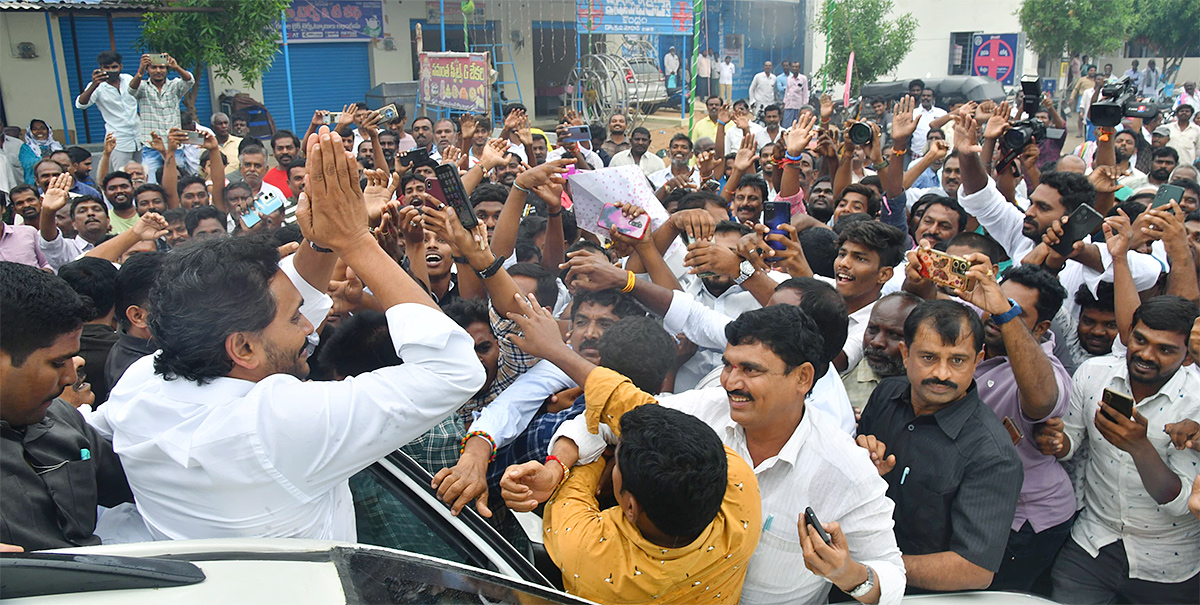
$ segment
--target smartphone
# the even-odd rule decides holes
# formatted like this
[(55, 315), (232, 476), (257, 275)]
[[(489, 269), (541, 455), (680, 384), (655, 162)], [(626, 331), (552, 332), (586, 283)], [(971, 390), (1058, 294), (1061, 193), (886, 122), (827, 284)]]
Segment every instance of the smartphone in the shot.
[[(790, 206), (790, 202), (776, 201), (767, 203), (765, 222), (766, 226), (770, 228), (770, 233), (782, 235), (787, 237), (787, 233), (781, 230), (780, 226), (786, 224), (790, 224), (791, 217)], [(768, 245), (775, 250), (785, 250), (785, 245), (779, 242), (768, 241)], [(763, 260), (772, 261), (778, 260), (769, 257)]]
[(328, 125), (334, 125), (341, 119), (342, 112), (330, 112), (325, 114), (323, 124)]
[(966, 278), (966, 274), (970, 267), (970, 262), (963, 258), (955, 256), (930, 248), (918, 247), (915, 251), (919, 264), (917, 268), (922, 277), (930, 280), (939, 285), (968, 292), (974, 289), (974, 280)]
[(187, 138), (186, 143), (191, 145), (202, 146), (205, 140), (204, 134), (194, 131), (187, 131)]
[(597, 225), (604, 233), (608, 233), (609, 229), (615, 227), (618, 232), (636, 239), (643, 239), (649, 227), (649, 216), (644, 214), (631, 218), (626, 217), (619, 206), (607, 202), (601, 210)]
[(255, 204), (253, 204), (248, 206), (246, 211), (240, 215), (241, 220), (246, 229), (251, 229), (262, 220), (262, 216), (258, 211)]
[(434, 168), (436, 178), (427, 180), (427, 192), (440, 201), (454, 208), (463, 227), (469, 230), (474, 229), (479, 223), (470, 200), (466, 194), (456, 166), (440, 164)]
[(1097, 231), (1103, 223), (1103, 218), (1095, 209), (1088, 205), (1082, 204), (1071, 214), (1069, 219), (1063, 227), (1063, 233), (1058, 244), (1051, 248), (1057, 253), (1064, 256), (1071, 252), (1074, 244)]
[(423, 147), (419, 147), (411, 150), (404, 154), (399, 156), (400, 163), (404, 166), (420, 166), (429, 163), (430, 158), (427, 149)]
[(260, 215), (264, 216), (278, 211), (282, 209), (284, 205), (284, 199), (277, 193), (272, 191), (268, 192), (264, 191), (255, 199), (254, 206)]
[(1171, 201), (1182, 202), (1184, 191), (1183, 187), (1175, 185), (1164, 184), (1160, 185), (1149, 208), (1156, 208), (1169, 205)]
[(831, 538), (819, 521), (811, 507), (807, 507), (805, 511), (805, 519), (807, 524), (815, 528), (822, 539), (827, 545), (832, 546)]
[(399, 114), (395, 104), (389, 104), (377, 110), (384, 123), (389, 123), (398, 118)]
[(149, 55), (151, 65), (169, 65), (169, 58), (168, 54), (164, 53), (158, 53)]
[(1007, 416), (1003, 418), (1002, 423), (1006, 430), (1007, 430), (1014, 445), (1018, 444), (1023, 438), (1023, 434), (1012, 419)]
[[(1121, 393), (1110, 388), (1104, 388), (1102, 396), (1102, 401), (1128, 418), (1133, 419), (1133, 412), (1134, 402), (1131, 396)], [(1110, 420), (1116, 421), (1110, 415)]]
[(589, 125), (584, 125), (580, 126), (569, 126), (567, 129), (567, 135), (560, 140), (560, 142), (582, 142), (591, 140), (590, 129)]

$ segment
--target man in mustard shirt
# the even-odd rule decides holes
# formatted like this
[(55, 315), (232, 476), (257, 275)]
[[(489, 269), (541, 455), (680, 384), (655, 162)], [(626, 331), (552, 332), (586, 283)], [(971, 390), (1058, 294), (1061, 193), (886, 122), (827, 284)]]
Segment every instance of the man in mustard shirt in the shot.
[[(602, 603), (654, 602), (658, 603), (737, 602), (741, 594), (748, 562), (756, 547), (761, 530), (761, 504), (756, 477), (748, 465), (696, 416), (651, 404), (656, 400), (643, 389), (658, 391), (663, 376), (641, 377), (638, 385), (618, 372), (590, 363), (564, 344), (553, 317), (538, 305), (522, 301), (524, 316), (510, 314), (521, 326), (524, 337), (510, 337), (527, 352), (552, 362), (583, 386), (588, 423), (596, 430), (602, 422), (620, 438), (612, 471), (613, 491), (619, 506), (601, 511), (595, 496), (606, 467), (603, 459), (567, 472), (567, 466), (544, 511), (544, 545), (561, 571), (566, 592)], [(672, 357), (670, 337), (655, 323), (647, 318), (625, 318), (608, 330), (599, 345), (602, 363), (610, 353), (639, 359), (655, 348), (665, 348), (665, 356)], [(616, 346), (606, 351), (623, 333), (640, 335)], [(551, 456), (546, 464), (557, 466)]]

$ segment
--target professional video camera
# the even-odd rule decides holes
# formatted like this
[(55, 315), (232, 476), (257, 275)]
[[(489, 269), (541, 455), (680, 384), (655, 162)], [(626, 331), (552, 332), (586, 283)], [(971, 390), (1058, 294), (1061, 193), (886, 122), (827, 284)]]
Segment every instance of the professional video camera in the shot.
[(1040, 108), (1042, 93), (1040, 75), (1025, 75), (1021, 80), (1023, 103), (1022, 111), (1028, 118), (1022, 120), (1010, 121), (1009, 126), (1002, 135), (1000, 139), (1001, 154), (998, 160), (996, 170), (1002, 170), (1008, 167), (1028, 145), (1051, 139), (1057, 140), (1066, 137), (1065, 129), (1049, 128), (1043, 122), (1035, 117)]
[(1106, 83), (1101, 90), (1100, 99), (1092, 103), (1088, 115), (1089, 120), (1097, 127), (1106, 127), (1110, 128), (1118, 126), (1124, 117), (1150, 119), (1157, 115), (1158, 107), (1150, 101), (1138, 101), (1134, 84), (1126, 76), (1114, 82)]

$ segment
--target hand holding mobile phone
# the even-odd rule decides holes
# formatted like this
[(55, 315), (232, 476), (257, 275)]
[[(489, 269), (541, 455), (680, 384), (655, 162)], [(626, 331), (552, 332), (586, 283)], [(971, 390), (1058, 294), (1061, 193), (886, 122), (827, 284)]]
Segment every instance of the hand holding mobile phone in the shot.
[[(1109, 406), (1113, 408), (1118, 412), (1130, 419), (1133, 419), (1133, 414), (1134, 402), (1131, 396), (1125, 394), (1114, 390), (1110, 388), (1104, 388), (1102, 396), (1102, 401)], [(1116, 421), (1109, 416), (1110, 420)]]
[(936, 284), (965, 292), (969, 292), (974, 289), (975, 283), (965, 276), (971, 265), (966, 259), (948, 254), (931, 248), (919, 247), (915, 251), (919, 264), (917, 268), (921, 276), (932, 281)]
[(1059, 239), (1059, 243), (1050, 248), (1060, 255), (1067, 256), (1072, 252), (1075, 243), (1081, 241), (1096, 232), (1103, 223), (1103, 217), (1093, 208), (1086, 204), (1082, 204), (1069, 215), (1069, 219), (1062, 227), (1063, 234)]
[(621, 207), (607, 202), (601, 211), (597, 226), (606, 233), (614, 227), (618, 232), (635, 239), (642, 239), (645, 235), (649, 226), (649, 216), (644, 214), (631, 218), (626, 217), (622, 211)]
[(817, 530), (818, 534), (828, 546), (832, 546), (832, 541), (830, 536), (821, 524), (815, 513), (811, 507), (807, 507), (805, 513), (805, 518), (806, 524), (811, 526)]

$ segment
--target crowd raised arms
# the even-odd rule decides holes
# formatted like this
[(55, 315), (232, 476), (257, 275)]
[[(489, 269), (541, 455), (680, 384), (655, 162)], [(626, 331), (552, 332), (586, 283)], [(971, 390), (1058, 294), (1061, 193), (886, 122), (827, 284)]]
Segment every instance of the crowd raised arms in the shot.
[[(529, 542), (517, 515), (540, 514), (542, 540), (569, 593), (598, 602), (899, 603), (905, 594), (988, 589), (1040, 594), (1060, 602), (1195, 603), (1200, 590), (1200, 297), (1200, 102), (1192, 84), (1172, 108), (1107, 127), (1082, 114), (1073, 127), (1047, 98), (946, 104), (920, 79), (898, 97), (863, 99), (865, 118), (841, 117), (830, 96), (813, 94), (798, 61), (767, 62), (735, 100), (731, 58), (703, 53), (695, 127), (657, 139), (622, 112), (588, 125), (574, 110), (545, 125), (515, 102), (498, 114), (409, 119), (402, 105), (372, 110), (358, 98), (316, 113), (302, 135), (279, 129), (264, 141), (250, 135), (246, 115), (181, 116), (178, 107), (196, 79), (167, 55), (143, 55), (130, 75), (120, 54), (106, 50), (75, 106), (98, 108), (107, 132), (102, 155), (58, 143), (43, 119), (4, 143), (4, 220), (0, 228), (0, 490), (0, 542), (5, 550), (42, 550), (128, 541), (250, 537), (307, 538), (397, 546), (367, 515), (387, 515), (364, 470), (399, 449), (431, 474), (430, 488), (455, 516), (471, 507), (521, 551)], [(1068, 94), (1097, 103), (1104, 78), (1088, 66)], [(126, 510), (119, 534), (98, 523), (97, 507)]]

